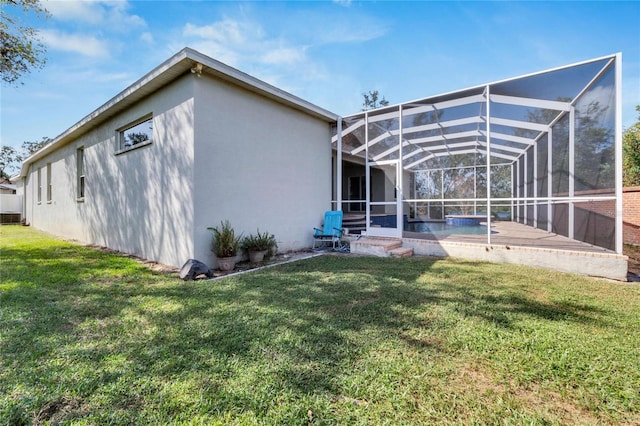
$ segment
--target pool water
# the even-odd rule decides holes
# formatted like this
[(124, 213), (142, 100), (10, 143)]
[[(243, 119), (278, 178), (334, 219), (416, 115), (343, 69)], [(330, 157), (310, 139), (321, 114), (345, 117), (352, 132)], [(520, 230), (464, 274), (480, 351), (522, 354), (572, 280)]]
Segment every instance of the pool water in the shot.
[(408, 232), (425, 233), (430, 233), (436, 235), (450, 235), (454, 234), (473, 235), (487, 234), (486, 225), (463, 226), (449, 225), (443, 222), (412, 222), (405, 225), (404, 231)]

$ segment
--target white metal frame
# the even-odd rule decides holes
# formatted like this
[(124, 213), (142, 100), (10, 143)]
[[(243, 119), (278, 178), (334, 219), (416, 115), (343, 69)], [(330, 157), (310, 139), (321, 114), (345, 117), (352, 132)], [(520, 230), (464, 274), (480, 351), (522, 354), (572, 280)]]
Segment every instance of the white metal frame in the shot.
[[(336, 143), (338, 167), (336, 196), (338, 208), (342, 206), (341, 171), (344, 136), (364, 128), (365, 139), (362, 145), (345, 152), (352, 156), (365, 158), (367, 189), (367, 223), (370, 223), (370, 206), (378, 204), (370, 201), (370, 165), (397, 164), (397, 200), (398, 228), (402, 227), (403, 202), (441, 202), (443, 207), (449, 202), (460, 201), (443, 198), (425, 200), (404, 198), (403, 171), (419, 171), (427, 161), (439, 161), (443, 157), (465, 154), (483, 154), (486, 161), (487, 198), (478, 198), (474, 191), (474, 198), (463, 201), (487, 203), (487, 243), (491, 244), (491, 206), (510, 205), (512, 209), (512, 218), (526, 222), (530, 219), (534, 227), (543, 226), (538, 223), (540, 207), (547, 205), (547, 231), (553, 231), (553, 204), (561, 203), (569, 205), (568, 234), (572, 239), (575, 235), (575, 205), (582, 202), (615, 200), (616, 252), (622, 254), (622, 182), (621, 69), (621, 53), (595, 59), (463, 90), (464, 95), (457, 98), (454, 91), (433, 98), (441, 100), (431, 103), (426, 98), (345, 117), (356, 121), (345, 127), (340, 118), (332, 143)], [(615, 196), (576, 196), (574, 183), (576, 150), (575, 143), (576, 104), (611, 67), (615, 65)], [(586, 86), (570, 101), (541, 99), (492, 93), (491, 89), (494, 85), (596, 62), (604, 62)], [(569, 121), (569, 196), (553, 196), (553, 127), (567, 114)], [(499, 104), (556, 111), (555, 118), (548, 124), (492, 116), (491, 107)], [(417, 125), (405, 125), (405, 119), (417, 114), (473, 105), (479, 105), (479, 113), (457, 118)], [(512, 198), (491, 197), (492, 167), (498, 161), (510, 163), (512, 168)], [(539, 197), (538, 169), (540, 160), (537, 145), (545, 134), (547, 138), (547, 197)], [(371, 156), (371, 148), (389, 139), (394, 138), (398, 143)], [(526, 136), (524, 131), (508, 133), (492, 128), (496, 126), (533, 132), (537, 136)], [(381, 134), (369, 140), (370, 126), (383, 130)], [(384, 120), (398, 120), (397, 128), (384, 128)], [(529, 155), (533, 155), (532, 171), (527, 160)], [(528, 206), (532, 206), (533, 219), (528, 217)], [(533, 180), (532, 194), (529, 193), (530, 174)], [(399, 160), (388, 160), (392, 155)], [(520, 182), (521, 172), (525, 182)], [(520, 207), (524, 212), (520, 218)]]

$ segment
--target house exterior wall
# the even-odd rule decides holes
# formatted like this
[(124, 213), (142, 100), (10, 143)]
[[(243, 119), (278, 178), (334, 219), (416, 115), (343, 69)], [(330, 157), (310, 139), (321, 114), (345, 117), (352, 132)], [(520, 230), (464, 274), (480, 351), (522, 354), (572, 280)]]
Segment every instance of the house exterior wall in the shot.
[(312, 246), (312, 229), (321, 223), (325, 211), (331, 209), (331, 161), (330, 128), (327, 122), (225, 82), (204, 76), (196, 81), (195, 100), (195, 204), (194, 239), (196, 257), (211, 266), (216, 264), (211, 248), (211, 233), (206, 227), (219, 225), (222, 220), (229, 220), (237, 232), (246, 235), (260, 229), (275, 234), (280, 251), (294, 250)]
[[(123, 111), (89, 132), (33, 163), (28, 172), (25, 189), (26, 221), (36, 228), (60, 236), (109, 247), (113, 249), (176, 266), (193, 255), (193, 173), (193, 76), (189, 74), (178, 79), (169, 85)], [(149, 113), (153, 114), (153, 143), (121, 154), (117, 154), (117, 130)], [(77, 150), (84, 147), (85, 169), (85, 200), (77, 200)], [(48, 203), (46, 199), (47, 163), (51, 164), (52, 199)], [(37, 168), (42, 168), (42, 202), (37, 201)]]

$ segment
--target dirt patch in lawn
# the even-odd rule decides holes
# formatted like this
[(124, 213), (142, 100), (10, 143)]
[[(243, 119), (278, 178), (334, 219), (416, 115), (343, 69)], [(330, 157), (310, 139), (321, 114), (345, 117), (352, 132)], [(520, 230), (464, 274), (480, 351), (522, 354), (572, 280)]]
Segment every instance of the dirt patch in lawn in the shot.
[(453, 388), (459, 389), (479, 395), (487, 399), (487, 405), (496, 400), (512, 401), (521, 407), (524, 412), (541, 415), (552, 423), (567, 424), (601, 424), (602, 420), (584, 408), (574, 402), (568, 400), (558, 393), (541, 387), (538, 383), (531, 383), (524, 386), (517, 384), (511, 380), (506, 383), (496, 381), (490, 373), (483, 371), (479, 366), (465, 365), (459, 370), (453, 384)]
[(33, 420), (33, 424), (38, 426), (48, 424), (58, 424), (71, 417), (78, 414), (81, 405), (79, 401), (63, 397), (47, 403), (39, 410)]

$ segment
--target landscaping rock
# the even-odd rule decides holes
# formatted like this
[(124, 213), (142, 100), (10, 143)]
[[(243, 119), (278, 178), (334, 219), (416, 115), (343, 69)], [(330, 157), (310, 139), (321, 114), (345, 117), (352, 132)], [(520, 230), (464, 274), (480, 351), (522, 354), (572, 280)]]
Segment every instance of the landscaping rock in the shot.
[(202, 262), (195, 259), (189, 259), (182, 267), (179, 274), (180, 278), (186, 281), (190, 280), (194, 280), (197, 276), (203, 274), (210, 278), (214, 276), (213, 273), (207, 265)]

